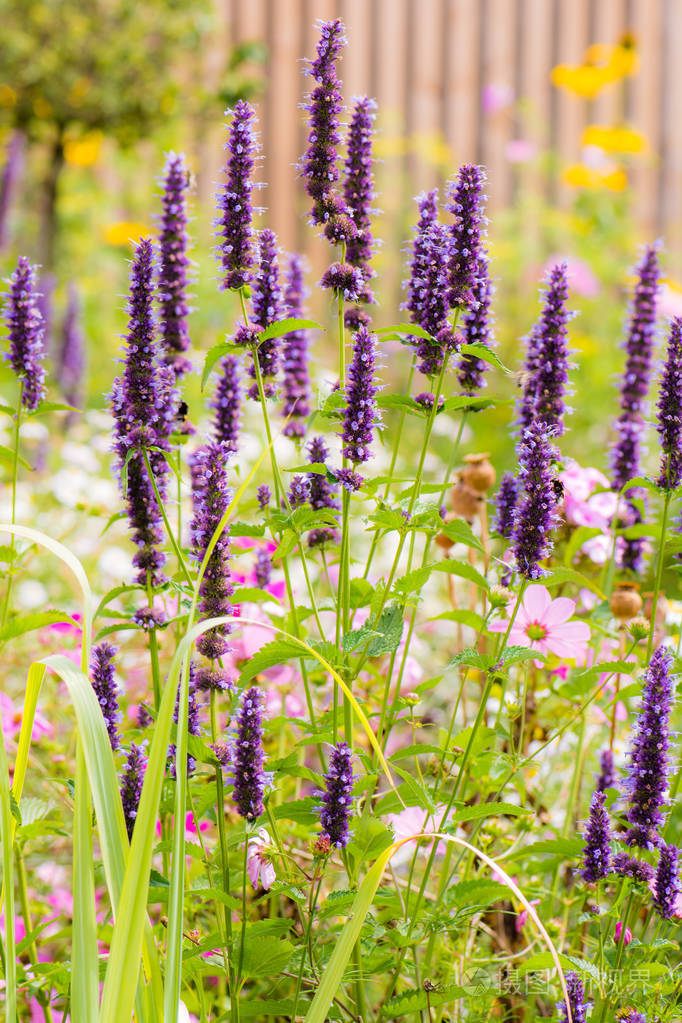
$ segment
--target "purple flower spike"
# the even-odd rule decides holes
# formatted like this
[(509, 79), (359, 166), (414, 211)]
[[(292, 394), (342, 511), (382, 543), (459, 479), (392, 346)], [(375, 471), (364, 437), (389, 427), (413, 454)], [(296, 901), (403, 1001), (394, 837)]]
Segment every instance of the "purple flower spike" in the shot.
[(359, 301), (364, 289), (364, 279), (362, 271), (349, 263), (333, 262), (323, 276), (320, 282), (321, 287), (333, 291), (336, 296), (351, 302)]
[[(304, 419), (310, 414), (310, 386), (308, 368), (308, 338), (305, 330), (295, 330), (283, 338), (284, 400), (281, 416), (290, 417), (282, 433), (291, 437), (303, 437), (305, 433)], [(293, 254), (289, 260), (286, 277), (285, 304), (286, 317), (298, 318), (302, 316), (304, 299), (303, 262), (299, 254)]]
[[(338, 488), (327, 480), (326, 476), (318, 473), (308, 473), (310, 506), (315, 510), (325, 510), (338, 511), (340, 507), (338, 499)], [(332, 526), (322, 526), (312, 529), (308, 535), (308, 544), (310, 548), (321, 547), (338, 540), (338, 531)], [(329, 453), (322, 437), (317, 436), (312, 439), (307, 449), (310, 462), (314, 464), (326, 464)]]
[(505, 472), (501, 478), (499, 490), (496, 496), (496, 510), (495, 529), (503, 538), (510, 539), (513, 533), (518, 494), (518, 479), (510, 472)]
[[(578, 974), (572, 971), (565, 973), (565, 978), (568, 994), (571, 1017), (573, 1023), (586, 1023), (586, 1015), (588, 1007), (585, 995), (584, 986)], [(557, 1006), (560, 1023), (568, 1023), (568, 1014), (566, 1002), (562, 1000)]]
[(228, 129), (228, 140), (225, 148), (229, 151), (226, 172), (228, 181), (220, 189), (217, 198), (220, 213), (216, 222), (218, 242), (217, 254), (224, 274), (222, 287), (226, 290), (237, 290), (250, 283), (254, 265), (252, 215), (253, 217), (252, 194), (254, 186), (252, 178), (257, 150), (254, 128), (255, 110), (247, 101), (239, 100), (235, 106)]
[(556, 503), (551, 466), (555, 451), (550, 442), (546, 426), (539, 420), (535, 420), (523, 433), (519, 447), (519, 471), (520, 493), (513, 534), (514, 552), (518, 570), (527, 579), (540, 579), (545, 574), (539, 562), (548, 555), (552, 548), (552, 532), (556, 521), (555, 509)]
[(263, 711), (263, 698), (258, 688), (254, 687), (244, 692), (236, 720), (231, 759), (234, 785), (233, 796), (239, 814), (248, 821), (253, 822), (263, 813), (263, 797), (267, 780), (263, 767), (264, 760), (262, 715)]
[(672, 652), (660, 645), (653, 654), (645, 674), (642, 699), (633, 743), (629, 756), (627, 787), (630, 805), (627, 818), (632, 826), (624, 838), (628, 845), (651, 849), (661, 844), (659, 829), (664, 819), (661, 809), (667, 800), (670, 743), (669, 720), (673, 697)]
[(456, 181), (450, 184), (447, 208), (455, 217), (451, 230), (450, 265), (450, 287), (448, 303), (451, 308), (459, 308), (472, 302), (487, 220), (483, 213), (485, 198), (483, 191), (485, 176), (483, 168), (470, 164), (461, 166)]
[(130, 747), (121, 781), (121, 797), (128, 838), (132, 839), (133, 831), (138, 811), (147, 763), (147, 759), (144, 752), (144, 743), (138, 746), (133, 742)]
[(266, 510), (269, 506), (271, 499), (271, 492), (269, 486), (266, 484), (261, 484), (257, 489), (257, 497), (258, 505), (261, 510)]
[(662, 918), (669, 919), (673, 917), (680, 892), (680, 883), (678, 862), (679, 858), (679, 848), (674, 845), (663, 845), (660, 851), (658, 864), (656, 870), (654, 884), (654, 903)]
[(214, 432), (216, 440), (224, 445), (227, 451), (237, 454), (241, 423), (241, 399), (240, 376), (239, 370), (240, 362), (237, 357), (228, 354), (221, 363), (221, 374), (216, 388), (215, 397), (211, 405), (214, 410)]
[(80, 305), (76, 286), (71, 282), (68, 291), (68, 301), (62, 329), (61, 344), (59, 348), (55, 370), (65, 401), (75, 407), (83, 405), (83, 378), (85, 367), (85, 340), (80, 323)]
[(150, 239), (141, 239), (131, 265), (128, 330), (126, 341), (125, 366), (123, 376), (114, 381), (110, 397), (115, 425), (115, 448), (134, 541), (138, 548), (133, 560), (139, 570), (136, 580), (142, 584), (158, 585), (162, 579), (161, 569), (166, 556), (157, 548), (163, 539), (162, 518), (145, 464), (141, 449), (147, 449), (150, 464), (161, 499), (165, 499), (168, 465), (162, 452), (170, 450), (169, 439), (173, 429), (177, 403), (173, 372), (159, 361), (152, 309), (153, 285), (153, 253)]
[(169, 153), (164, 171), (161, 226), (159, 237), (159, 255), (158, 296), (160, 308), (160, 337), (165, 350), (164, 360), (174, 371), (177, 378), (192, 370), (192, 364), (183, 354), (191, 347), (187, 321), (189, 313), (187, 302), (187, 274), (190, 263), (187, 253), (188, 244), (187, 229), (187, 195), (190, 179), (184, 155)]
[[(362, 270), (365, 286), (359, 300), (363, 303), (375, 302), (369, 283), (374, 276), (371, 261), (373, 253), (373, 241), (371, 231), (372, 202), (375, 195), (372, 168), (372, 142), (376, 103), (367, 96), (356, 100), (348, 131), (346, 174), (344, 186), (344, 196), (357, 233), (347, 244), (347, 261)], [(347, 320), (353, 320), (352, 310), (348, 310)]]
[(672, 321), (668, 344), (667, 357), (661, 380), (658, 404), (658, 430), (662, 454), (660, 475), (657, 481), (658, 486), (669, 490), (676, 489), (682, 478), (682, 318), (676, 318)]
[(543, 308), (537, 328), (535, 362), (532, 387), (534, 392), (534, 413), (548, 428), (553, 428), (557, 437), (564, 432), (565, 396), (567, 392), (568, 366), (568, 322), (571, 316), (566, 309), (566, 302), (568, 297), (567, 266), (564, 262), (552, 268), (547, 277)]
[(653, 879), (654, 875), (654, 869), (649, 863), (642, 861), (630, 856), (627, 853), (623, 852), (615, 855), (613, 859), (613, 869), (616, 874), (629, 877), (640, 884), (648, 886)]
[(29, 413), (36, 410), (45, 393), (44, 381), (45, 373), (43, 362), (45, 355), (43, 347), (44, 326), (38, 303), (38, 297), (35, 290), (36, 272), (26, 257), (20, 257), (15, 270), (9, 280), (10, 289), (6, 299), (7, 318), (6, 322), (9, 333), (9, 351), (6, 358), (16, 375), (22, 382), (21, 404)]
[(343, 455), (355, 464), (368, 461), (371, 456), (371, 446), (375, 424), (380, 421), (375, 398), (379, 389), (375, 382), (375, 349), (374, 338), (364, 326), (354, 335), (353, 358), (348, 371), (348, 380), (346, 386), (346, 408), (344, 417), (343, 440)]
[(10, 214), (16, 187), (21, 177), (23, 168), (25, 144), (26, 140), (22, 132), (16, 130), (12, 133), (7, 147), (6, 160), (0, 174), (0, 250), (3, 249), (8, 239), (8, 229)]
[(321, 793), (322, 799), (320, 814), (322, 829), (322, 836), (327, 838), (330, 844), (338, 848), (344, 848), (350, 839), (349, 826), (351, 811), (353, 782), (352, 755), (350, 748), (346, 743), (339, 743), (332, 750), (328, 771), (325, 777), (325, 791)]
[[(221, 442), (212, 442), (197, 450), (191, 464), (194, 512), (191, 526), (192, 547), (195, 559), (198, 564), (202, 563), (214, 534), (231, 500), (231, 492), (228, 486), (226, 464), (230, 453)], [(200, 587), (199, 613), (203, 619), (228, 615), (233, 611), (230, 599), (233, 592), (229, 562), (230, 552), (229, 530), (225, 528), (221, 534), (212, 550)], [(197, 649), (210, 660), (216, 660), (229, 650), (229, 645), (224, 636), (231, 630), (228, 623), (211, 629), (202, 635), (197, 642)]]
[(317, 56), (307, 71), (317, 84), (308, 98), (306, 108), (309, 114), (310, 128), (307, 147), (301, 167), (307, 193), (313, 201), (312, 223), (324, 226), (327, 238), (336, 244), (351, 240), (357, 232), (343, 198), (335, 191), (339, 176), (337, 162), (337, 151), (340, 143), (339, 116), (343, 109), (341, 84), (337, 76), (336, 65), (340, 52), (346, 41), (342, 21), (337, 19), (320, 23), (320, 37), (317, 48)]
[(596, 790), (603, 793), (607, 788), (615, 786), (616, 782), (613, 755), (610, 749), (607, 748), (600, 753), (600, 772), (596, 779)]
[[(447, 228), (438, 222), (437, 193), (434, 189), (417, 197), (420, 216), (415, 232), (410, 263), (410, 277), (406, 284), (408, 299), (406, 305), (411, 320), (436, 339), (447, 326), (448, 306), (450, 236)], [(442, 368), (443, 352), (439, 343), (413, 338), (410, 343), (415, 344), (419, 361), (418, 370), (428, 376), (436, 376)]]
[(119, 709), (118, 700), (118, 688), (115, 681), (113, 660), (117, 651), (116, 647), (106, 641), (92, 648), (90, 667), (91, 684), (99, 702), (106, 725), (112, 750), (116, 751), (121, 746), (117, 726), (122, 716)]
[(256, 558), (256, 564), (254, 569), (254, 573), (256, 584), (259, 588), (264, 589), (268, 586), (271, 580), (272, 572), (272, 563), (270, 555), (267, 549), (262, 548), (257, 551)]
[[(188, 680), (188, 705), (187, 728), (188, 736), (199, 736), (201, 732), (200, 707), (197, 698), (197, 691), (196, 678), (197, 670), (194, 661), (190, 661)], [(168, 748), (171, 777), (176, 778), (176, 747), (174, 743)], [(187, 776), (190, 777), (196, 769), (196, 760), (188, 751), (187, 756)], [(179, 700), (180, 690), (178, 686), (173, 720), (177, 725), (179, 714)]]
[(295, 475), (292, 479), (287, 496), (289, 504), (292, 509), (299, 507), (305, 504), (308, 500), (310, 492), (310, 485), (309, 481), (306, 477), (299, 475)]
[[(488, 348), (493, 348), (492, 320), (490, 310), (493, 288), (489, 274), (489, 261), (486, 255), (482, 255), (479, 259), (473, 291), (473, 301), (471, 307), (464, 314), (462, 327), (465, 344), (479, 343)], [(458, 367), (458, 380), (464, 394), (475, 396), (486, 386), (484, 375), (491, 367), (482, 359), (469, 355), (463, 355)]]
[[(252, 301), (252, 320), (256, 327), (262, 330), (282, 318), (283, 308), (283, 299), (279, 279), (277, 237), (271, 230), (265, 229), (259, 234), (259, 261), (257, 277), (254, 285)], [(277, 373), (279, 339), (271, 338), (260, 343), (257, 349), (260, 370), (263, 379), (266, 396), (271, 396), (273, 391), (271, 382)], [(256, 383), (249, 389), (249, 397), (257, 400), (259, 396)], [(255, 379), (255, 368), (252, 363), (249, 368), (250, 376)]]
[(603, 791), (594, 791), (591, 801), (589, 819), (585, 831), (585, 846), (583, 854), (584, 867), (581, 874), (586, 882), (593, 883), (608, 876), (611, 868), (611, 852), (610, 848), (611, 834), (609, 816), (605, 806), (605, 795)]

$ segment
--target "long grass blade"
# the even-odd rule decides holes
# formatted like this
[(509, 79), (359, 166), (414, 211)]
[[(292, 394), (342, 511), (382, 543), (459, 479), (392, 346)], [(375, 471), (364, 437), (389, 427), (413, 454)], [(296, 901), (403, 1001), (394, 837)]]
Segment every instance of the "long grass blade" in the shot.
[(73, 888), (74, 893), (73, 938), (71, 962), (71, 1016), (74, 1023), (91, 1023), (98, 1018), (98, 953), (95, 911), (95, 897), (92, 822), (92, 808), (87, 770), (79, 737), (76, 763), (74, 831)]
[(14, 1023), (16, 1018), (17, 992), (16, 960), (14, 922), (14, 873), (13, 850), (13, 819), (11, 809), (9, 778), (9, 767), (7, 758), (2, 719), (0, 711), (0, 825), (2, 829), (2, 876), (3, 890), (6, 901), (5, 910), (4, 945), (6, 969), (5, 974), (5, 993), (6, 1020), (10, 1023)]

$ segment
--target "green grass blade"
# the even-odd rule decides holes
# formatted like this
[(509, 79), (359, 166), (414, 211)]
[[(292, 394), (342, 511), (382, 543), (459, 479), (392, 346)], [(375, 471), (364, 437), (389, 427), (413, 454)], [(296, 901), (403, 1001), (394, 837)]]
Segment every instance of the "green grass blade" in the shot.
[(6, 973), (5, 980), (5, 991), (6, 1021), (13, 1023), (16, 1019), (17, 990), (16, 959), (14, 925), (14, 872), (13, 849), (13, 818), (11, 810), (9, 778), (9, 768), (2, 724), (2, 718), (0, 712), (0, 824), (2, 831), (2, 882), (6, 900), (5, 911), (5, 929), (4, 927)]
[(164, 1019), (177, 1019), (182, 977), (182, 957), (185, 857), (185, 829), (183, 824), (185, 816), (186, 790), (188, 690), (189, 656), (184, 661), (181, 676), (176, 745), (176, 775), (172, 864), (169, 898), (166, 977), (164, 997)]
[(79, 737), (77, 754), (75, 788), (73, 882), (74, 903), (71, 966), (71, 1016), (74, 1023), (91, 1023), (98, 1018), (98, 953), (95, 908), (92, 820), (92, 808), (87, 770)]
[[(32, 732), (39, 694), (46, 671), (45, 665), (39, 663), (35, 663), (30, 666), (27, 679), (23, 711), (12, 785), (12, 793), (17, 803), (19, 803), (22, 795), (28, 762)], [(13, 821), (13, 834), (16, 826), (16, 821)]]

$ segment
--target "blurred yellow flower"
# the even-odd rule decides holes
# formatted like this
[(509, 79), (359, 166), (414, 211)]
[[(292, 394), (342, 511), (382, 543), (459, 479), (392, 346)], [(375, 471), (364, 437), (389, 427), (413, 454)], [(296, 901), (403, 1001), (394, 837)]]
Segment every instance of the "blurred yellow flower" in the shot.
[(605, 188), (614, 191), (622, 191), (626, 188), (627, 180), (625, 173), (622, 169), (618, 168), (606, 171), (602, 171), (591, 168), (584, 164), (578, 163), (565, 168), (562, 174), (562, 182), (573, 187), (596, 189)]
[(582, 146), (596, 146), (609, 153), (636, 154), (644, 152), (647, 148), (647, 141), (644, 135), (634, 129), (623, 126), (619, 127), (599, 125), (592, 125), (587, 127), (583, 133), (582, 140)]
[(559, 64), (551, 71), (551, 79), (554, 85), (585, 98), (593, 98), (606, 86), (638, 72), (639, 68), (639, 58), (632, 37), (628, 36), (613, 47), (602, 44), (594, 44), (587, 49), (582, 64), (576, 65)]
[(104, 233), (104, 239), (108, 244), (120, 246), (125, 246), (129, 244), (138, 242), (141, 237), (150, 235), (151, 231), (147, 225), (140, 222), (130, 221), (119, 221), (106, 226)]
[(0, 83), (0, 107), (8, 108), (14, 106), (16, 103), (17, 96), (15, 90), (5, 83)]
[(75, 166), (85, 167), (93, 165), (99, 157), (103, 140), (102, 132), (92, 132), (79, 139), (71, 139), (66, 141), (64, 145), (64, 153), (66, 162)]
[(585, 98), (593, 98), (608, 84), (613, 80), (610, 76), (608, 70), (602, 67), (595, 67), (587, 65), (576, 66), (564, 65), (558, 65), (551, 71), (551, 79), (554, 85)]
[(49, 102), (42, 97), (37, 97), (33, 104), (35, 115), (40, 119), (47, 120), (52, 113), (52, 108)]

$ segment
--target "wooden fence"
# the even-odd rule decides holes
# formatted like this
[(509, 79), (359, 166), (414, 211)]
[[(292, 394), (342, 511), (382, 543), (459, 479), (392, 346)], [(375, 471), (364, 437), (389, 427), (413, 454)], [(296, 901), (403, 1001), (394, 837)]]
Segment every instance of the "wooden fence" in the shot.
[[(475, 161), (488, 166), (491, 211), (509, 203), (523, 186), (546, 189), (559, 203), (565, 199), (567, 186), (557, 184), (561, 167), (580, 158), (582, 131), (587, 124), (613, 124), (624, 118), (648, 138), (650, 152), (634, 159), (630, 175), (641, 227), (649, 235), (664, 233), (668, 249), (682, 251), (682, 69), (674, 63), (682, 48), (682, 0), (218, 0), (226, 47), (247, 40), (263, 40), (268, 48), (265, 89), (260, 108), (268, 218), (286, 248), (304, 246), (304, 196), (292, 200), (295, 165), (304, 149), (306, 130), (300, 105), (310, 84), (300, 58), (314, 54), (317, 19), (340, 16), (347, 27), (348, 44), (340, 70), (346, 97), (368, 93), (379, 102), (379, 151), (390, 169), (388, 189), (385, 182), (380, 204), (385, 210), (403, 197), (450, 177), (460, 162)], [(626, 31), (634, 35), (641, 62), (638, 75), (609, 87), (591, 102), (553, 87), (549, 71), (558, 63), (580, 64), (586, 47), (593, 43), (615, 44)], [(559, 157), (550, 173), (538, 171), (538, 160), (523, 164), (510, 160), (510, 143), (520, 139), (530, 143), (540, 152), (555, 151)], [(481, 101), (487, 86), (514, 99), (495, 112), (485, 112)]]

